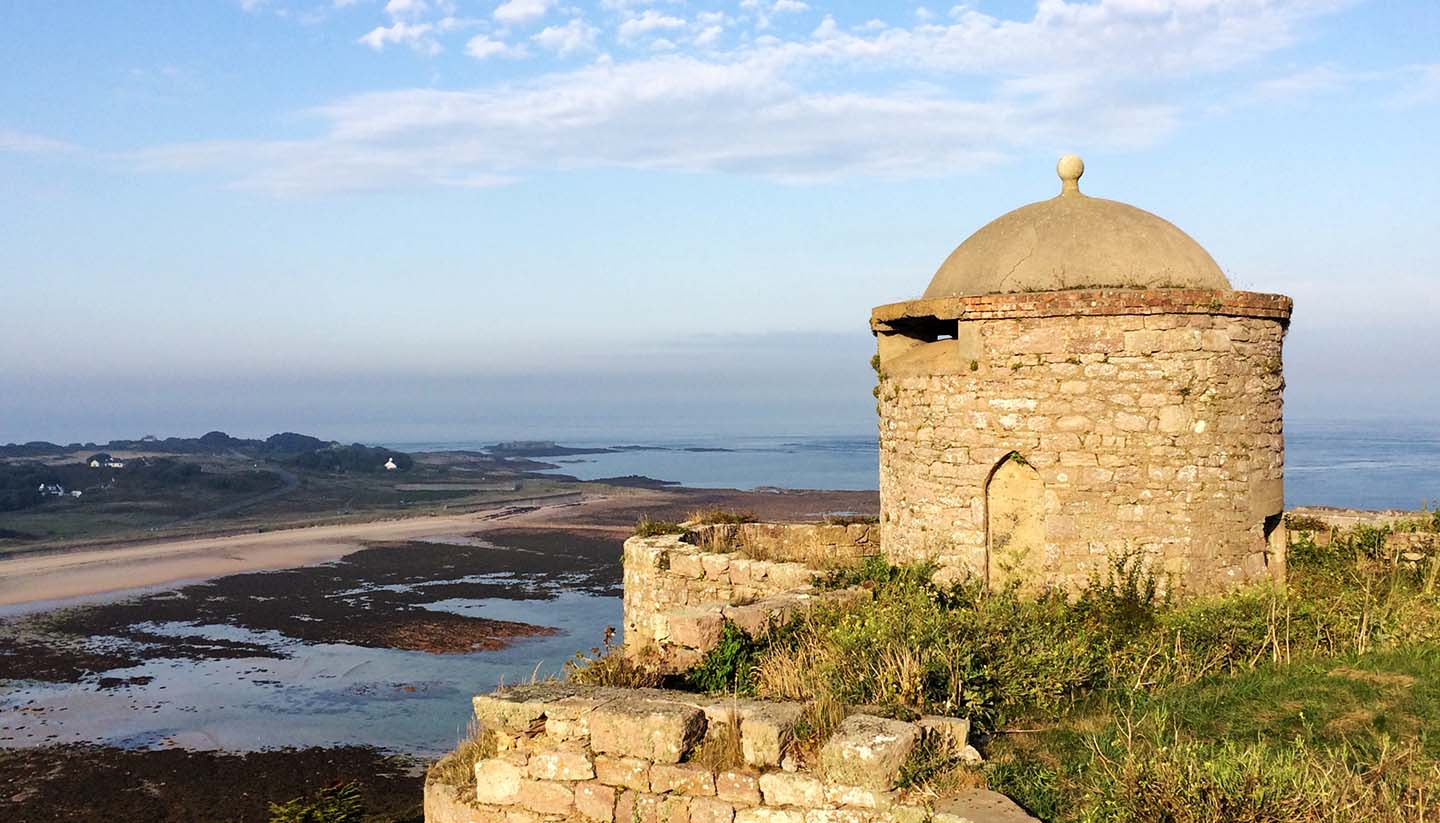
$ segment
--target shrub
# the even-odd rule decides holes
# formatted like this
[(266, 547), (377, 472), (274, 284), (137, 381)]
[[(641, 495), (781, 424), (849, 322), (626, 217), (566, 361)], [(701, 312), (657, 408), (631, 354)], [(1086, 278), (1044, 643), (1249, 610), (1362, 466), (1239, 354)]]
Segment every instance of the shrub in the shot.
[(311, 799), (297, 798), (282, 804), (270, 804), (270, 823), (361, 823), (364, 815), (364, 807), (359, 785), (353, 782), (333, 785), (322, 789)]
[(634, 536), (647, 537), (674, 534), (681, 534), (686, 531), (680, 524), (670, 521), (652, 519), (648, 514), (642, 516), (637, 522)]
[(683, 675), (686, 686), (710, 694), (727, 693), (748, 695), (754, 692), (754, 669), (758, 656), (768, 645), (768, 639), (753, 637), (727, 619), (722, 625), (720, 639), (717, 645), (705, 655), (701, 662)]
[(623, 647), (614, 644), (615, 627), (607, 627), (603, 635), (601, 647), (592, 647), (590, 655), (577, 651), (573, 659), (566, 662), (565, 667), (568, 680), (579, 684), (633, 688), (647, 688), (660, 686), (664, 679), (657, 667), (645, 658), (627, 655)]
[(1330, 527), (1327, 522), (1315, 516), (1286, 513), (1283, 518), (1286, 528), (1291, 531), (1304, 532), (1314, 532), (1329, 531)]

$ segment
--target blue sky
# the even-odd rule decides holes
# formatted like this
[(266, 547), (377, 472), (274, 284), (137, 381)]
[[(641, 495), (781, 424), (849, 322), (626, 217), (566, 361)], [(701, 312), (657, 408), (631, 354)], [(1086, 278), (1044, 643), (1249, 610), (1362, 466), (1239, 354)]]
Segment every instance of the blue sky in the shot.
[(866, 317), (871, 306), (918, 295), (949, 250), (990, 218), (1055, 192), (1054, 157), (1069, 150), (1086, 156), (1085, 191), (1133, 203), (1172, 220), (1203, 243), (1238, 287), (1291, 294), (1298, 302), (1286, 359), (1292, 416), (1438, 415), (1433, 377), (1440, 340), (1440, 190), (1433, 147), (1440, 130), (1440, 3), (1268, 0), (1106, 0), (915, 5), (847, 0), (597, 0), (231, 0), (122, 3), (11, 1), (0, 29), (0, 186), (0, 441), (301, 428), (335, 436), (400, 438), (616, 427), (864, 431), (872, 422)]

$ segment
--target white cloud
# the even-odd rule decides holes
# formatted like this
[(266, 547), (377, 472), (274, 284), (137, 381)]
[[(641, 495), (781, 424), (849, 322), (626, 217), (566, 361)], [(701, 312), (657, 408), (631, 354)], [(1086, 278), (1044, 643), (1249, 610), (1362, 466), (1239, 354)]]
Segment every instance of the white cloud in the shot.
[(414, 19), (422, 17), (429, 13), (430, 8), (426, 0), (388, 0), (385, 6), (385, 12), (395, 19)]
[(497, 21), (509, 25), (520, 25), (532, 22), (545, 16), (555, 0), (508, 0), (495, 9), (493, 16)]
[(391, 43), (405, 45), (422, 54), (433, 55), (440, 53), (442, 48), (434, 37), (436, 26), (430, 23), (407, 23), (403, 21), (398, 21), (387, 27), (377, 27), (356, 41), (378, 51), (383, 51), (386, 45)]
[[(1112, 148), (1150, 145), (1179, 129), (1187, 109), (1215, 97), (1197, 86), (1213, 79), (1216, 89), (1233, 82), (1228, 70), (1290, 45), (1303, 21), (1336, 5), (1312, 0), (1102, 0), (1092, 3), (1044, 0), (1030, 20), (1010, 20), (962, 9), (946, 22), (847, 30), (827, 16), (810, 35), (738, 37), (741, 45), (716, 50), (727, 18), (696, 18), (690, 52), (616, 59), (601, 54), (592, 65), (540, 75), (524, 82), (454, 91), (417, 89), (353, 96), (318, 109), (321, 133), (304, 141), (181, 144), (144, 153), (151, 168), (220, 167), (243, 185), (288, 194), (410, 185), (485, 185), (508, 181), (537, 168), (619, 167), (751, 174), (784, 181), (819, 181), (859, 175), (898, 177), (960, 173), (997, 162), (1016, 152), (1066, 145)], [(563, 56), (595, 51), (600, 30), (576, 16), (532, 35), (530, 43)], [(425, 23), (395, 24), (361, 38), (372, 49), (399, 42), (424, 52), (435, 42)], [(680, 32), (669, 14), (614, 0), (616, 28), (638, 20), (630, 32)], [(497, 34), (471, 39), (473, 57), (515, 56)], [(1333, 77), (1301, 71), (1274, 88), (1320, 87)], [(747, 0), (751, 8), (773, 9), (776, 3)], [(664, 37), (661, 47), (675, 46), (679, 38)]]
[(257, 13), (261, 11), (269, 0), (239, 0), (240, 9), (247, 13)]
[(724, 28), (719, 25), (712, 25), (705, 28), (693, 38), (694, 45), (701, 48), (709, 48), (717, 44), (724, 33)]
[(618, 36), (622, 41), (631, 42), (643, 35), (654, 31), (683, 29), (687, 26), (687, 22), (681, 18), (661, 13), (653, 9), (647, 9), (642, 14), (623, 21), (617, 29)]
[(773, 14), (796, 13), (806, 11), (810, 8), (806, 3), (799, 0), (776, 0), (771, 10)]
[(528, 56), (527, 50), (521, 45), (512, 45), (500, 40), (494, 39), (487, 35), (481, 34), (470, 39), (465, 48), (466, 54), (477, 59), (486, 59), (492, 57), (521, 58)]
[(532, 40), (542, 47), (552, 51), (561, 56), (567, 56), (574, 53), (594, 50), (598, 29), (588, 24), (581, 18), (574, 18), (562, 26), (549, 26), (532, 36)]

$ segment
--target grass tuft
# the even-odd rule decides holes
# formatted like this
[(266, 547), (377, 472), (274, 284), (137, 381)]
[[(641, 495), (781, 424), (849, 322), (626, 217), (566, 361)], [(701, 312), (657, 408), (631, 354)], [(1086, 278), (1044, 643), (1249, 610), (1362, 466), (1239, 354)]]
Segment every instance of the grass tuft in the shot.
[(729, 510), (721, 508), (712, 508), (691, 512), (687, 518), (687, 522), (698, 525), (734, 525), (758, 522), (758, 517), (752, 512)]
[(687, 530), (677, 522), (652, 519), (648, 514), (642, 516), (637, 522), (634, 536), (649, 537), (674, 534), (682, 534)]

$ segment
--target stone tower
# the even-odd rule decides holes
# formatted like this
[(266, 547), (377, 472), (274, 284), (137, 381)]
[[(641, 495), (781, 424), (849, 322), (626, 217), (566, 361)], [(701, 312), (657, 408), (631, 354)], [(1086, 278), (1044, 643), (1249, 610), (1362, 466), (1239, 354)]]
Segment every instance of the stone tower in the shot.
[(1077, 186), (1085, 167), (1077, 156), (1060, 159), (1061, 194), (1005, 214), (974, 233), (944, 261), (921, 299), (874, 308), (870, 322), (878, 343), (882, 546), (892, 561), (933, 560), (951, 575), (978, 574), (995, 587), (1016, 580), (1029, 591), (1049, 586), (1075, 591), (1119, 556), (1136, 557), (1188, 592), (1213, 592), (1260, 580), (1284, 580), (1282, 391), (1281, 348), (1293, 305), (1286, 296), (1236, 291), (1208, 253), (1175, 225), (1130, 205), (1083, 195)]

